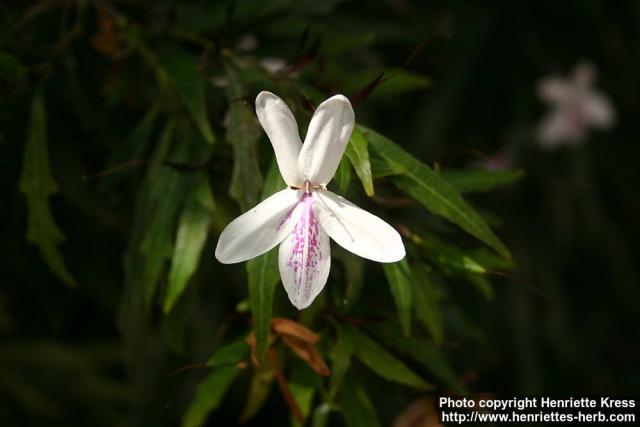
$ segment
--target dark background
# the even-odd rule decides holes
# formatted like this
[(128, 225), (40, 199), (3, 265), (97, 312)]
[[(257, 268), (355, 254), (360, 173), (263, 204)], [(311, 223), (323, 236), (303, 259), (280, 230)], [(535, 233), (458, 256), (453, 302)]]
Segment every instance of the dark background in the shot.
[[(441, 168), (466, 168), (503, 149), (526, 174), (522, 180), (487, 194), (471, 195), (468, 200), (491, 218), (498, 234), (513, 253), (516, 269), (506, 277), (493, 277), (495, 297), (486, 299), (474, 289), (452, 281), (450, 291), (468, 323), (463, 330), (449, 326), (446, 341), (448, 358), (470, 391), (529, 396), (638, 395), (640, 391), (638, 252), (640, 225), (638, 116), (640, 112), (640, 3), (632, 1), (488, 2), (391, 0), (374, 2), (233, 2), (147, 2), (141, 1), (85, 2), (81, 13), (76, 1), (4, 2), (0, 6), (0, 50), (14, 55), (29, 69), (20, 79), (5, 73), (0, 84), (0, 283), (0, 421), (5, 425), (139, 425), (135, 413), (151, 411), (170, 426), (179, 418), (200, 374), (196, 369), (170, 378), (171, 370), (204, 360), (210, 352), (212, 339), (227, 313), (247, 294), (241, 279), (227, 277), (211, 255), (224, 220), (214, 226), (189, 295), (187, 326), (171, 338), (164, 339), (161, 312), (150, 314), (159, 327), (138, 351), (139, 364), (128, 370), (118, 318), (124, 287), (123, 257), (132, 228), (132, 215), (144, 165), (104, 178), (84, 181), (80, 177), (107, 169), (111, 157), (157, 97), (140, 60), (127, 55), (113, 59), (95, 47), (90, 38), (98, 31), (96, 10), (105, 4), (142, 29), (151, 44), (171, 39), (179, 26), (215, 41), (214, 48), (236, 49), (239, 38), (249, 33), (260, 42), (250, 56), (294, 59), (302, 42), (319, 45), (300, 77), (322, 93), (354, 93), (379, 73), (401, 67), (421, 43), (426, 40), (405, 69), (430, 78), (429, 88), (385, 94), (385, 82), (355, 108), (358, 121), (393, 139), (427, 164), (438, 163)], [(617, 120), (613, 130), (591, 133), (584, 144), (546, 152), (538, 147), (533, 134), (546, 109), (536, 96), (536, 81), (547, 74), (568, 74), (580, 60), (590, 60), (598, 69), (597, 85), (616, 106)], [(52, 276), (36, 247), (25, 240), (27, 213), (25, 199), (18, 186), (32, 94), (38, 83), (43, 81), (51, 169), (61, 191), (50, 200), (56, 220), (68, 239), (60, 246), (67, 264), (79, 285), (71, 290)], [(213, 84), (208, 87), (207, 102), (214, 134), (221, 134), (228, 100)], [(210, 425), (233, 422), (241, 408), (245, 384), (236, 385)], [(220, 159), (209, 171), (213, 185), (226, 190), (231, 157), (228, 149), (213, 149)], [(262, 425), (278, 416), (286, 424), (286, 408), (274, 392), (263, 412), (251, 425)], [(386, 426), (399, 403), (391, 398), (386, 409), (383, 388), (369, 391)], [(149, 376), (157, 387), (152, 398), (138, 396), (132, 377)], [(67, 45), (59, 46), (81, 14), (82, 32)], [(263, 144), (261, 167), (266, 170), (271, 149)], [(203, 48), (180, 39), (188, 51), (202, 55)], [(121, 78), (128, 82), (120, 94), (109, 82)], [(214, 59), (207, 66), (211, 77), (220, 74)], [(368, 283), (381, 275), (381, 270), (372, 268)], [(229, 220), (238, 209), (228, 202)]]

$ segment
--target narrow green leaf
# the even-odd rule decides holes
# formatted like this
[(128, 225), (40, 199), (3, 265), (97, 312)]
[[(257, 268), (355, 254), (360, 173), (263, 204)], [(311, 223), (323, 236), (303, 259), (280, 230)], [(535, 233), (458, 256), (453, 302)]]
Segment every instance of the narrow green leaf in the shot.
[[(248, 261), (246, 266), (248, 274), (249, 301), (254, 322), (254, 327), (256, 339), (256, 353), (259, 361), (263, 360), (267, 349), (274, 293), (280, 278), (277, 261), (278, 257), (278, 248), (276, 247), (263, 255)], [(273, 161), (265, 182), (262, 196), (263, 200), (286, 186), (281, 178), (275, 161)]]
[(348, 376), (340, 390), (338, 397), (338, 401), (340, 405), (340, 411), (347, 427), (382, 427), (374, 406), (363, 387), (357, 382), (353, 376)]
[(226, 140), (232, 145), (234, 159), (232, 176), (229, 193), (239, 204), (243, 212), (256, 205), (263, 183), (257, 156), (257, 145), (262, 133), (254, 112), (249, 103), (244, 100), (245, 90), (235, 70), (231, 64), (225, 64), (226, 77), (229, 83), (227, 94), (229, 102), (228, 118), (226, 134)]
[(274, 293), (280, 279), (277, 265), (278, 257), (278, 247), (261, 256), (248, 261), (247, 266), (249, 289), (249, 297), (256, 338), (256, 353), (259, 361), (263, 361), (268, 345), (268, 341)]
[(477, 170), (444, 171), (439, 174), (448, 182), (462, 193), (481, 192), (486, 192), (492, 190), (497, 187), (511, 183), (521, 179), (524, 175), (523, 171), (519, 169), (515, 170), (495, 171), (476, 169)]
[(333, 179), (336, 183), (338, 187), (338, 193), (342, 194), (346, 193), (350, 183), (352, 174), (351, 170), (351, 166), (349, 164), (349, 160), (345, 157), (343, 157), (340, 162)]
[(209, 143), (213, 143), (215, 139), (209, 122), (205, 100), (205, 80), (199, 69), (197, 57), (176, 46), (168, 46), (158, 52), (158, 58), (166, 73), (173, 83), (183, 103), (192, 116), (204, 138)]
[(173, 251), (172, 224), (181, 202), (182, 189), (176, 172), (164, 167), (163, 162), (168, 155), (174, 135), (175, 121), (169, 121), (165, 127), (150, 163), (144, 185), (147, 189), (140, 200), (140, 217), (136, 218), (136, 223), (142, 225), (137, 219), (144, 217), (144, 226), (139, 248), (140, 252), (143, 256), (143, 263), (142, 268), (145, 306), (149, 306), (155, 294), (165, 261), (171, 257)]
[(510, 271), (514, 270), (515, 266), (513, 259), (507, 260), (497, 255), (491, 251), (484, 247), (479, 247), (479, 248), (471, 252), (471, 256), (481, 265), (485, 267), (488, 270), (495, 271), (497, 270)]
[(377, 154), (388, 162), (389, 166), (402, 175), (392, 178), (394, 183), (402, 190), (420, 202), (429, 210), (448, 219), (491, 247), (507, 259), (511, 256), (508, 250), (474, 209), (464, 201), (459, 192), (430, 168), (412, 156), (399, 146), (383, 136), (363, 126), (358, 125)]
[(254, 372), (246, 401), (245, 406), (239, 418), (241, 424), (245, 423), (256, 415), (265, 403), (267, 399), (274, 380), (274, 373), (272, 369), (260, 368)]
[(468, 275), (467, 278), (472, 285), (483, 295), (486, 300), (493, 300), (494, 294), (493, 287), (489, 279), (485, 276), (474, 274), (472, 275)]
[(215, 369), (199, 384), (194, 398), (188, 407), (183, 417), (181, 424), (182, 427), (200, 427), (204, 424), (208, 415), (213, 411), (219, 407), (226, 392), (241, 370), (235, 367), (222, 367)]
[(444, 242), (436, 237), (432, 234), (427, 237), (421, 236), (420, 241), (424, 254), (446, 273), (471, 274), (485, 274), (488, 270), (476, 260), (471, 253), (457, 247)]
[(197, 183), (198, 175), (193, 173), (185, 173), (164, 164), (168, 160), (180, 163), (199, 161), (207, 157), (211, 147), (203, 141), (199, 134), (190, 133), (190, 126), (175, 118), (167, 122), (152, 156), (136, 207), (135, 228), (137, 232), (130, 237), (134, 246), (132, 256), (142, 256), (137, 260), (127, 255), (128, 263), (135, 264), (127, 266), (134, 271), (143, 271), (142, 278), (132, 278), (137, 286), (144, 286), (144, 301), (147, 307), (152, 301), (165, 268), (165, 263), (172, 258), (174, 250), (174, 237), (179, 215), (186, 197)]
[(370, 338), (352, 326), (347, 326), (345, 329), (353, 347), (354, 355), (375, 373), (388, 380), (420, 389), (429, 389), (434, 387), (423, 380), (403, 362), (394, 356)]
[[(289, 378), (288, 384), (290, 392), (297, 404), (304, 419), (308, 417), (311, 411), (315, 391), (319, 384), (319, 376), (306, 364), (297, 358), (292, 364), (292, 369)], [(291, 425), (294, 427), (299, 427), (304, 424), (297, 421), (295, 418), (291, 417)]]
[(337, 327), (336, 330), (337, 336), (330, 356), (332, 361), (330, 383), (328, 396), (326, 400), (329, 402), (333, 401), (338, 391), (341, 387), (345, 376), (351, 364), (351, 358), (353, 350), (351, 342), (347, 334), (342, 327)]
[(169, 277), (168, 287), (164, 301), (164, 312), (168, 313), (177, 299), (183, 293), (188, 281), (196, 270), (202, 250), (206, 241), (210, 221), (211, 213), (214, 203), (210, 188), (206, 178), (202, 178), (198, 184), (190, 194), (180, 217)]
[(393, 176), (401, 175), (402, 173), (391, 167), (387, 161), (379, 157), (374, 151), (370, 151), (370, 159), (372, 174), (374, 179), (378, 179)]
[(405, 257), (401, 262), (383, 264), (385, 274), (390, 287), (391, 293), (395, 301), (399, 317), (403, 332), (406, 336), (410, 335), (411, 325), (412, 303), (412, 280), (410, 267)]
[(217, 349), (207, 362), (207, 366), (212, 367), (218, 367), (236, 365), (244, 360), (248, 356), (249, 350), (249, 346), (245, 339), (239, 339), (223, 346)]
[(363, 259), (345, 250), (337, 249), (334, 253), (336, 258), (342, 261), (345, 271), (345, 288), (343, 297), (338, 305), (342, 310), (344, 312), (348, 311), (356, 302), (361, 293), (364, 283), (364, 263)]
[(350, 141), (347, 145), (345, 153), (361, 181), (364, 189), (368, 196), (374, 196), (374, 190), (371, 167), (368, 148), (368, 142), (359, 128), (354, 128), (351, 137)]
[(23, 167), (19, 185), (26, 199), (28, 212), (26, 239), (38, 247), (49, 268), (56, 277), (69, 286), (76, 286), (76, 282), (67, 268), (58, 247), (58, 243), (62, 242), (65, 238), (56, 223), (47, 200), (59, 190), (50, 170), (46, 134), (46, 114), (42, 92), (39, 88), (34, 96), (31, 107), (28, 132), (23, 159)]
[(466, 392), (457, 379), (457, 375), (450, 365), (447, 359), (442, 353), (441, 349), (430, 342), (426, 340), (413, 337), (403, 337), (396, 332), (396, 328), (393, 328), (388, 325), (379, 325), (369, 329), (374, 336), (403, 355), (422, 365), (430, 371), (439, 381), (459, 394), (466, 394)]
[(424, 263), (416, 262), (413, 267), (412, 272), (413, 279), (412, 283), (413, 301), (414, 311), (416, 318), (425, 328), (431, 335), (436, 344), (441, 344), (443, 341), (443, 319), (438, 304), (440, 296), (431, 279), (429, 268)]

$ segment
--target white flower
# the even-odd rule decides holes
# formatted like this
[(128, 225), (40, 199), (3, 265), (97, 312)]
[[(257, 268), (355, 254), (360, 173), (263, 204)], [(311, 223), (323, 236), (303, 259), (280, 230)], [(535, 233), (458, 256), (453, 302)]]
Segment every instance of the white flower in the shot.
[(569, 78), (551, 77), (544, 78), (539, 82), (538, 89), (540, 98), (551, 106), (551, 110), (543, 120), (538, 131), (538, 139), (542, 147), (553, 148), (563, 145), (575, 145), (583, 141), (587, 135), (589, 128), (596, 128), (605, 129), (611, 127), (615, 120), (615, 110), (605, 95), (597, 91), (592, 87), (596, 76), (596, 72), (593, 66), (587, 63), (577, 65)]
[(273, 57), (268, 57), (259, 61), (259, 63), (265, 70), (271, 74), (278, 74), (286, 70), (288, 65), (287, 61), (281, 58)]
[(261, 92), (256, 99), (256, 113), (273, 146), (280, 172), (288, 187), (276, 193), (230, 223), (220, 235), (215, 255), (221, 263), (235, 263), (252, 259), (279, 245), (279, 268), (283, 284), (293, 305), (299, 309), (308, 307), (326, 284), (330, 268), (329, 236), (344, 248), (362, 257), (379, 262), (396, 262), (405, 257), (405, 249), (399, 233), (383, 220), (359, 208), (345, 199), (327, 190), (326, 186), (334, 175), (344, 152), (354, 126), (354, 112), (348, 99), (341, 95), (333, 96), (318, 106), (310, 122), (304, 144), (302, 144), (295, 119), (288, 107), (280, 98), (270, 92)]

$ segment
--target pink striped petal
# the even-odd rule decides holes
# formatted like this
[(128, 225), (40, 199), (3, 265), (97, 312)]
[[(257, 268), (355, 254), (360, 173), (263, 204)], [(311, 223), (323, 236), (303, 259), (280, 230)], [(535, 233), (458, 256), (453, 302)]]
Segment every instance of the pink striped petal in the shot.
[(304, 194), (292, 214), (292, 220), (296, 222), (290, 235), (283, 240), (279, 248), (279, 268), (283, 284), (292, 304), (300, 310), (310, 305), (326, 284), (330, 268), (330, 254), (329, 237), (321, 228), (318, 219), (313, 210), (314, 199), (311, 194)]

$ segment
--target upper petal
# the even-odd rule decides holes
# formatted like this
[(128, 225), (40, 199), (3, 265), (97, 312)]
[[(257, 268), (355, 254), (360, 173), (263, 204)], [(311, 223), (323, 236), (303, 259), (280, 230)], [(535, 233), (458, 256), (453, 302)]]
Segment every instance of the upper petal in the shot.
[(313, 193), (317, 199), (315, 207), (321, 226), (335, 242), (344, 248), (357, 255), (377, 262), (396, 262), (405, 257), (405, 249), (401, 237), (397, 231), (386, 222), (374, 215), (360, 208), (343, 198), (329, 191), (321, 191)]
[(310, 194), (306, 194), (294, 210), (292, 217), (295, 224), (292, 228), (290, 233), (282, 242), (279, 249), (279, 268), (283, 284), (291, 302), (295, 307), (301, 310), (309, 306), (326, 284), (330, 268), (330, 253), (329, 238), (319, 225), (318, 219), (312, 207), (314, 200)]
[(271, 196), (250, 210), (235, 219), (224, 229), (219, 238), (215, 253), (216, 258), (222, 263), (228, 264), (245, 261), (260, 255), (275, 247), (291, 231), (292, 223), (290, 219), (293, 209), (301, 196), (302, 192), (290, 189), (285, 189)]
[(336, 171), (350, 137), (355, 121), (355, 116), (349, 100), (344, 95), (335, 95), (318, 106), (310, 122), (303, 146), (298, 159), (298, 170), (303, 179), (315, 184), (327, 184), (332, 178)]
[(256, 99), (256, 114), (273, 147), (281, 174), (285, 182), (289, 185), (300, 185), (303, 181), (299, 177), (297, 163), (299, 154), (302, 146), (296, 121), (292, 113), (286, 104), (278, 97), (272, 93), (264, 91), (259, 93)]
[(538, 94), (541, 99), (547, 102), (556, 104), (561, 103), (565, 103), (571, 99), (574, 95), (575, 88), (572, 85), (570, 81), (559, 77), (548, 77), (540, 80), (538, 83)]

